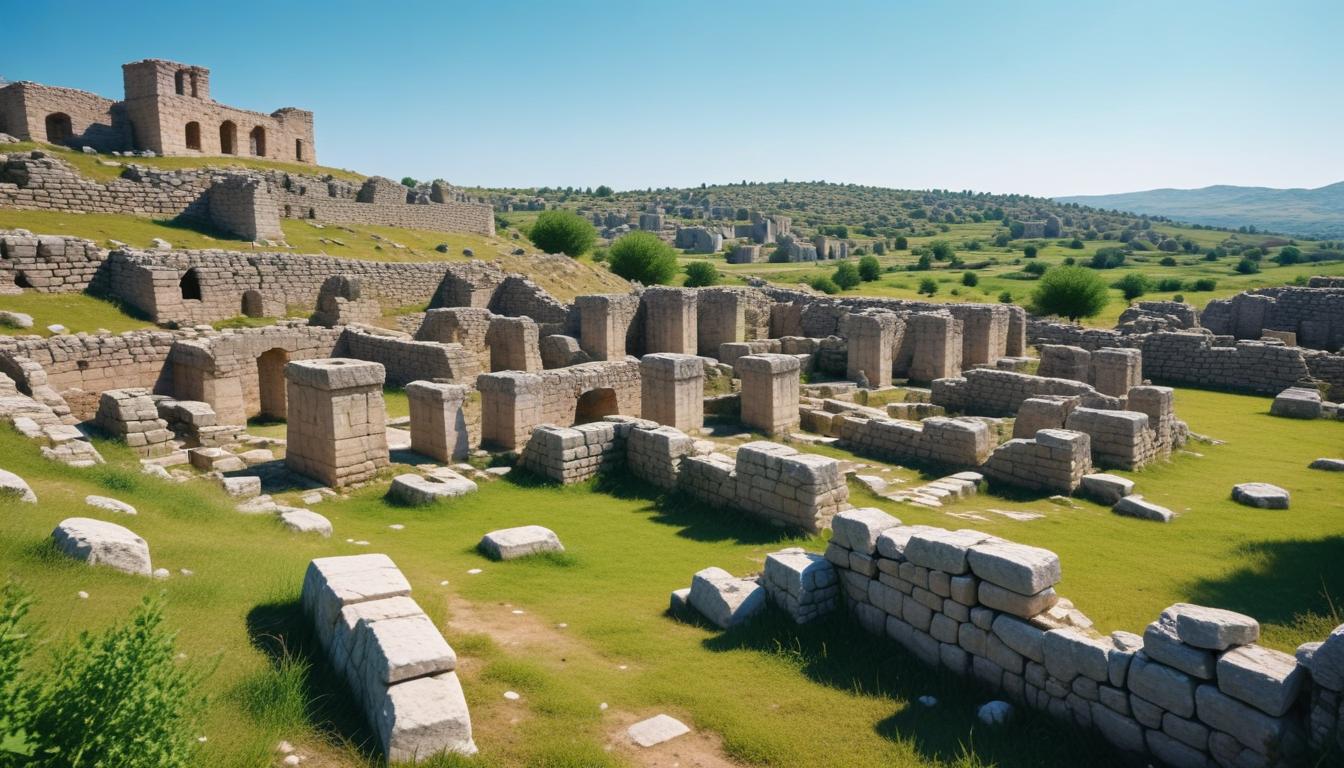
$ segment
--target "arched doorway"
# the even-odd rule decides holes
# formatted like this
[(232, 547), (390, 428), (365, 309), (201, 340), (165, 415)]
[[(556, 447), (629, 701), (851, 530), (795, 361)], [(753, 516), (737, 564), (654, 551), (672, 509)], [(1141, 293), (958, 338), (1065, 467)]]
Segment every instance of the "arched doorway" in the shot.
[(289, 360), (289, 354), (284, 348), (272, 348), (258, 357), (257, 364), (259, 403), (259, 415), (264, 418), (283, 420), (287, 414), (285, 366)]
[(65, 144), (73, 138), (73, 133), (70, 115), (60, 112), (47, 115), (45, 119), (46, 142), (53, 144)]
[(237, 131), (236, 124), (231, 121), (224, 121), (219, 127), (221, 154), (236, 155), (236, 135)]
[(254, 289), (243, 292), (241, 304), (241, 312), (243, 316), (258, 318), (264, 316), (264, 304), (263, 297), (260, 291)]
[(180, 293), (182, 300), (202, 300), (202, 292), (198, 274), (196, 268), (192, 268), (187, 270), (179, 282)]
[(185, 127), (185, 134), (186, 148), (198, 151), (202, 149), (200, 123), (193, 121), (187, 123)]
[(256, 126), (250, 133), (250, 146), (251, 154), (255, 156), (266, 156), (266, 136), (264, 127)]
[(610, 388), (600, 388), (585, 392), (579, 397), (576, 407), (574, 423), (576, 425), (598, 421), (607, 416), (619, 414), (619, 410), (615, 390)]

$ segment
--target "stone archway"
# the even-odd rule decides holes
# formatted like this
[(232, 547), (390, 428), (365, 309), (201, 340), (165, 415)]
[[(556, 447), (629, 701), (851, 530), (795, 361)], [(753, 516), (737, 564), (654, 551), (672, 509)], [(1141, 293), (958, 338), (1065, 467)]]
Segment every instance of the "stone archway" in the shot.
[(245, 291), (242, 295), (240, 311), (242, 315), (247, 317), (258, 318), (265, 316), (264, 305), (264, 301), (261, 291), (254, 289)]
[(289, 352), (282, 348), (274, 348), (257, 357), (258, 390), (259, 396), (259, 415), (264, 418), (283, 420), (287, 416), (286, 382), (284, 369), (289, 360)]
[(225, 120), (219, 127), (221, 154), (232, 155), (237, 153), (236, 142), (237, 144), (237, 128), (234, 122)]
[(179, 282), (180, 296), (183, 300), (201, 300), (203, 296), (198, 271), (194, 268), (190, 268), (184, 274)]
[(72, 120), (68, 114), (61, 112), (48, 114), (45, 119), (45, 125), (46, 141), (51, 144), (64, 145), (73, 138)]
[(611, 388), (598, 388), (582, 393), (578, 399), (575, 410), (574, 425), (588, 423), (600, 420), (607, 416), (620, 414), (616, 391)]
[(266, 156), (267, 152), (266, 141), (266, 133), (264, 127), (258, 126), (249, 133), (250, 148), (251, 154), (255, 156)]

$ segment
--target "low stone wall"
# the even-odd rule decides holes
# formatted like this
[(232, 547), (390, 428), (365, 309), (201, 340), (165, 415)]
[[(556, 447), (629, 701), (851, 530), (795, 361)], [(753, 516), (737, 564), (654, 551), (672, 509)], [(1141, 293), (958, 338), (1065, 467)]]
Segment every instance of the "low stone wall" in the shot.
[(487, 445), (505, 449), (521, 447), (528, 441), (533, 429), (542, 424), (565, 426), (619, 414), (637, 416), (641, 413), (641, 386), (638, 361), (631, 359), (594, 362), (534, 373), (506, 372), (483, 374), (477, 378), (476, 385), (482, 396), (482, 441)]
[(1030, 490), (1069, 495), (1079, 488), (1083, 476), (1092, 472), (1090, 439), (1087, 434), (1069, 430), (1043, 429), (1036, 432), (1034, 438), (1014, 438), (996, 448), (983, 467), (984, 474), (990, 481)]
[(992, 416), (1010, 416), (1015, 414), (1024, 400), (1045, 395), (1079, 396), (1090, 407), (1118, 407), (1119, 401), (1101, 394), (1088, 384), (1067, 379), (1045, 377), (994, 369), (967, 370), (962, 377), (939, 379), (932, 382), (932, 402), (954, 412)]
[(1344, 288), (1318, 283), (1312, 286), (1279, 286), (1255, 289), (1228, 298), (1210, 301), (1201, 314), (1200, 324), (1215, 334), (1232, 336), (1238, 339), (1259, 340), (1267, 330), (1282, 331), (1294, 334), (1298, 344), (1307, 348), (1334, 351), (1344, 348)]
[(943, 467), (963, 468), (978, 467), (987, 461), (995, 444), (988, 427), (982, 420), (932, 417), (920, 421), (868, 418), (852, 415), (837, 416), (840, 421), (839, 438), (855, 452), (878, 459), (897, 462), (911, 462)]
[(385, 333), (372, 333), (362, 329), (346, 327), (341, 334), (336, 355), (383, 363), (387, 373), (387, 385), (402, 386), (417, 380), (432, 380), (450, 383), (472, 384), (479, 371), (474, 356), (459, 344), (444, 344), (414, 340)]
[(1143, 338), (1142, 345), (1145, 374), (1154, 381), (1272, 395), (1310, 377), (1311, 372), (1302, 349), (1253, 341), (1241, 341), (1232, 346), (1215, 346), (1211, 336), (1201, 333), (1155, 333)]

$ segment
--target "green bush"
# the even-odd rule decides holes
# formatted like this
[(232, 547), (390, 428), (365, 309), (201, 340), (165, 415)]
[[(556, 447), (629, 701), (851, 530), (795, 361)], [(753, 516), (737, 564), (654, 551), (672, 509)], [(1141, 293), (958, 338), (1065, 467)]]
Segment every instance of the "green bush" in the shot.
[(1113, 287), (1120, 289), (1123, 295), (1126, 300), (1133, 300), (1147, 293), (1151, 289), (1151, 284), (1147, 277), (1139, 273), (1129, 273), (1116, 282)]
[(716, 285), (720, 282), (721, 276), (717, 268), (711, 261), (693, 261), (685, 266), (686, 279), (683, 284), (688, 287), (703, 287)]
[(675, 250), (654, 234), (649, 232), (631, 232), (618, 239), (609, 249), (608, 262), (612, 272), (628, 280), (636, 280), (646, 285), (667, 284), (679, 270)]
[(1036, 245), (1026, 245), (1023, 250), (1023, 253), (1026, 258), (1037, 258), (1039, 251)]
[(879, 280), (882, 271), (880, 263), (875, 256), (863, 256), (858, 263), (858, 271), (863, 281), (868, 282)]
[(955, 252), (952, 245), (948, 242), (939, 240), (932, 243), (930, 247), (930, 251), (934, 259), (941, 261), (948, 261), (954, 258)]
[(1259, 263), (1254, 259), (1247, 257), (1243, 257), (1238, 263), (1235, 268), (1238, 273), (1243, 274), (1254, 274), (1260, 271)]
[(1049, 271), (1043, 276), (1032, 297), (1033, 312), (1043, 315), (1058, 315), (1075, 321), (1080, 318), (1094, 316), (1100, 313), (1110, 299), (1105, 283), (1094, 271), (1078, 266), (1064, 266)]
[(961, 281), (962, 285), (972, 287), (978, 285), (979, 280), (977, 275), (973, 272), (968, 271), (963, 273)]
[(912, 270), (921, 271), (929, 270), (932, 266), (931, 257), (928, 253), (919, 256), (915, 265), (910, 266)]
[(1178, 278), (1163, 278), (1158, 284), (1157, 290), (1164, 292), (1180, 291), (1182, 287), (1182, 281)]
[(829, 295), (840, 293), (840, 287), (829, 277), (823, 275), (815, 277), (809, 283), (813, 289)]
[(849, 290), (859, 285), (862, 281), (862, 277), (858, 266), (852, 262), (846, 261), (838, 265), (832, 276), (833, 282), (843, 290)]
[(1217, 281), (1212, 278), (1199, 278), (1191, 284), (1191, 290), (1199, 292), (1206, 292), (1215, 290), (1217, 286)]
[(1093, 269), (1110, 269), (1118, 267), (1124, 264), (1126, 257), (1125, 252), (1118, 248), (1102, 248), (1095, 253), (1091, 258), (1090, 265)]
[(1033, 262), (1023, 266), (1023, 271), (1031, 275), (1039, 276), (1044, 274), (1048, 269), (1048, 265), (1042, 262)]
[(1175, 258), (1171, 256), (1164, 256), (1159, 262), (1160, 265), (1166, 267), (1173, 267), (1177, 265), (1177, 262)]
[(534, 246), (547, 253), (563, 253), (572, 257), (577, 257), (590, 250), (597, 241), (597, 232), (591, 223), (577, 214), (567, 210), (549, 210), (541, 212), (527, 234)]
[(1084, 242), (1080, 239), (1074, 237), (1069, 243), (1068, 247), (1075, 250), (1079, 249), (1083, 249), (1085, 246)]
[(997, 298), (1000, 303), (1009, 304), (1013, 303), (1014, 298), (1011, 292), (1007, 291), (1004, 291), (999, 294)]
[(1279, 252), (1273, 259), (1281, 265), (1287, 265), (1299, 263), (1302, 259), (1302, 253), (1300, 249), (1295, 246), (1289, 245), (1281, 248)]
[(932, 296), (937, 293), (939, 287), (936, 281), (930, 277), (921, 279), (917, 293)]
[(908, 241), (906, 237), (902, 236), (897, 236), (895, 240), (894, 246), (896, 250), (908, 250)]

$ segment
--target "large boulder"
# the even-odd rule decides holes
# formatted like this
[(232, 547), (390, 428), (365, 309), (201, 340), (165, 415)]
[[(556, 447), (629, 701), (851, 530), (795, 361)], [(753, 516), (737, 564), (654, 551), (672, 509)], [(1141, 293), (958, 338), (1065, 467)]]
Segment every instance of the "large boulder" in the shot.
[(76, 517), (64, 520), (53, 530), (52, 537), (56, 549), (67, 556), (83, 561), (91, 565), (103, 565), (129, 574), (151, 576), (152, 570), (149, 549), (146, 541), (128, 529), (116, 524), (93, 519)]
[(498, 530), (487, 533), (478, 544), (478, 549), (488, 557), (498, 560), (509, 560), (547, 552), (563, 552), (564, 548), (556, 534), (548, 528), (536, 525), (529, 525)]
[(1313, 419), (1320, 418), (1322, 414), (1322, 399), (1319, 391), (1310, 388), (1300, 387), (1292, 387), (1281, 392), (1275, 397), (1270, 410), (1272, 415), (1290, 418), (1307, 419)]
[(26, 503), (37, 503), (37, 497), (27, 482), (14, 473), (0, 469), (0, 499), (12, 499)]

